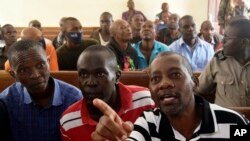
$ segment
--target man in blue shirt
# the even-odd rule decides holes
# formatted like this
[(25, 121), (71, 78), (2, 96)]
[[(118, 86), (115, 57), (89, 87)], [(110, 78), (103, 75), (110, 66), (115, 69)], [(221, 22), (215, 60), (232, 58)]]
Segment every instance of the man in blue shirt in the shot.
[(191, 64), (194, 72), (199, 72), (203, 70), (206, 65), (212, 58), (214, 54), (214, 51), (213, 46), (197, 37), (196, 26), (194, 22), (193, 17), (189, 15), (185, 15), (187, 16), (183, 16), (179, 21), (179, 30), (182, 36), (182, 37), (174, 42), (169, 46), (171, 51), (177, 52), (178, 53), (186, 57)]
[(28, 40), (22, 40), (17, 42), (9, 49), (8, 54), (9, 62), (10, 60), (11, 69), (10, 74), (15, 78), (16, 82), (7, 88), (0, 94), (0, 98), (3, 100), (7, 107), (9, 114), (13, 139), (15, 141), (59, 141), (62, 139), (60, 137), (59, 120), (63, 112), (68, 106), (81, 99), (82, 97), (80, 90), (73, 86), (59, 80), (50, 77), (49, 65), (47, 56), (44, 50), (39, 43), (34, 41)]
[(160, 52), (169, 51), (169, 50), (168, 46), (162, 43), (155, 40), (156, 35), (155, 26), (153, 22), (148, 20), (142, 26), (140, 31), (140, 35), (142, 39), (142, 40), (135, 44), (134, 47), (137, 52), (138, 56), (138, 63), (139, 61), (138, 69), (144, 69), (148, 67), (154, 59)]

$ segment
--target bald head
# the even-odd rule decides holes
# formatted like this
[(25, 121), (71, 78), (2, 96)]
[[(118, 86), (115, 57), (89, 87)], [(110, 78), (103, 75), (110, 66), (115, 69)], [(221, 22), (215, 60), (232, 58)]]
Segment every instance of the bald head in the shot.
[(26, 39), (30, 40), (39, 41), (42, 39), (42, 32), (36, 28), (32, 27), (26, 27), (28, 28), (24, 28), (21, 33), (21, 39), (24, 40), (28, 40)]

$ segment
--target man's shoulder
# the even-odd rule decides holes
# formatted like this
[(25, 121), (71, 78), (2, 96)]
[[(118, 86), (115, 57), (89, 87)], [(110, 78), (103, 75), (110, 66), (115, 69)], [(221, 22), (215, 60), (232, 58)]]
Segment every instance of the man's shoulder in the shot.
[[(231, 109), (230, 109), (223, 107), (220, 106), (216, 104), (211, 104), (210, 102), (209, 106), (210, 104), (210, 109), (214, 112), (217, 119), (217, 124), (221, 123), (225, 123), (226, 120), (228, 122), (226, 123), (235, 124), (242, 124), (244, 125), (249, 124), (249, 120), (246, 118), (241, 114)], [(219, 115), (221, 116), (218, 116)]]
[(61, 118), (62, 118), (69, 115), (73, 115), (80, 114), (79, 112), (81, 111), (82, 101), (83, 100), (80, 100), (76, 102), (69, 106), (63, 113)]
[(227, 59), (227, 58), (224, 54), (223, 50), (221, 50), (217, 51), (214, 55), (214, 59), (218, 61), (223, 61)]
[(71, 128), (67, 126), (67, 123), (80, 119), (81, 121), (81, 114), (82, 100), (77, 102), (76, 102), (68, 107), (63, 113), (61, 118), (60, 119), (60, 124), (65, 131)]
[(68, 90), (75, 90), (76, 92), (80, 92), (80, 91), (77, 87), (73, 86), (73, 85), (61, 80), (53, 78), (55, 83), (58, 83), (59, 87), (59, 89)]

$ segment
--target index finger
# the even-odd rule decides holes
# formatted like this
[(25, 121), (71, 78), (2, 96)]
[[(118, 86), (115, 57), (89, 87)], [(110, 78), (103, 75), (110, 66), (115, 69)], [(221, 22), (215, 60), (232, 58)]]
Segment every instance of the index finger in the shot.
[(106, 103), (100, 99), (96, 98), (93, 100), (93, 105), (97, 108), (105, 115), (109, 117), (113, 120), (119, 123), (120, 125), (122, 122), (122, 121), (118, 114)]

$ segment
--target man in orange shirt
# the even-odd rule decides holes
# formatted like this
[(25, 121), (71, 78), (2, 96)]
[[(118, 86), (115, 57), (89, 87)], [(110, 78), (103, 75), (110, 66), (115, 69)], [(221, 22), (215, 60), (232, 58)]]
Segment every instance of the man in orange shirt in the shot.
[[(21, 37), (22, 41), (24, 39), (28, 39), (36, 41), (41, 43), (41, 44), (44, 48), (46, 50), (46, 54), (49, 58), (50, 62), (50, 71), (57, 71), (59, 70), (58, 66), (57, 55), (55, 49), (52, 44), (46, 44), (41, 31), (33, 27), (26, 27), (28, 28), (24, 28), (21, 33)], [(5, 69), (6, 71), (10, 71), (10, 65), (8, 59), (5, 63)]]

